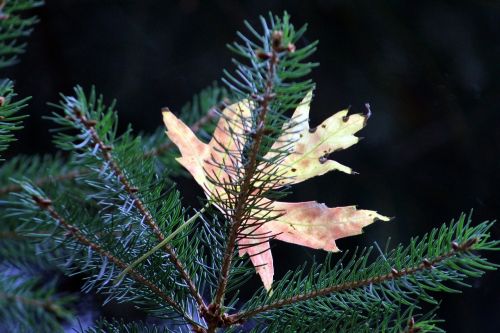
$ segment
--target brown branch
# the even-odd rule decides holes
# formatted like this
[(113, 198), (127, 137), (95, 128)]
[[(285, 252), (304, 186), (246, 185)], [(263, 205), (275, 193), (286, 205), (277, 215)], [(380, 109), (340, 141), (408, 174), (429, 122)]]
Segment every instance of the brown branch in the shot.
[[(166, 238), (159, 228), (151, 213), (142, 201), (137, 195), (138, 189), (132, 186), (122, 170), (114, 160), (111, 154), (112, 147), (105, 145), (94, 128), (96, 124), (95, 120), (89, 120), (80, 110), (76, 109), (74, 111), (76, 117), (86, 128), (90, 133), (93, 143), (98, 146), (103, 158), (108, 164), (115, 174), (134, 203), (134, 205), (144, 218), (146, 223), (152, 230), (160, 242)], [(206, 308), (206, 304), (199, 293), (194, 283), (178, 257), (175, 251), (170, 245), (166, 244), (163, 248), (167, 252), (169, 261), (173, 264), (183, 280), (185, 281), (191, 294), (195, 299), (199, 307), (203, 309)]]
[[(73, 238), (80, 243), (91, 248), (95, 252), (102, 256), (107, 258), (113, 264), (123, 270), (128, 267), (128, 264), (124, 262), (109, 252), (104, 249), (99, 245), (87, 238), (83, 232), (77, 227), (71, 224), (58, 213), (53, 206), (51, 200), (46, 198), (42, 198), (38, 196), (33, 196), (32, 198), (39, 208), (48, 213), (51, 218), (58, 222), (59, 225), (66, 230), (67, 235)], [(182, 309), (178, 303), (160, 289), (160, 288), (137, 271), (133, 269), (128, 272), (129, 276), (137, 282), (145, 286), (153, 292), (157, 296), (171, 306), (187, 320), (191, 323), (195, 329), (203, 328), (193, 321)]]
[(279, 52), (281, 49), (282, 31), (274, 31), (272, 34), (272, 45), (271, 52), (266, 59), (268, 60), (266, 83), (265, 89), (262, 95), (252, 97), (260, 104), (261, 110), (258, 116), (256, 126), (256, 132), (252, 135), (253, 141), (249, 150), (248, 161), (244, 168), (244, 175), (240, 189), (235, 201), (234, 213), (232, 217), (232, 224), (228, 234), (228, 239), (223, 258), (217, 291), (214, 299), (208, 309), (208, 313), (203, 314), (208, 322), (208, 333), (216, 332), (217, 327), (232, 325), (236, 322), (228, 322), (228, 316), (222, 313), (221, 309), (226, 291), (230, 269), (238, 236), (240, 232), (240, 228), (246, 220), (246, 213), (248, 201), (254, 190), (252, 185), (257, 168), (257, 163), (258, 155), (263, 137), (265, 133), (265, 122), (267, 114), (269, 110), (269, 103), (275, 97), (274, 90), (274, 79), (276, 67), (279, 61)]
[(318, 290), (284, 299), (279, 301), (250, 310), (229, 316), (229, 320), (240, 323), (258, 314), (281, 308), (289, 305), (319, 297), (348, 290), (364, 287), (373, 284), (380, 284), (392, 280), (396, 280), (406, 276), (409, 276), (425, 270), (431, 270), (437, 264), (456, 255), (470, 250), (473, 245), (477, 242), (477, 238), (473, 238), (459, 244), (453, 241), (451, 245), (452, 249), (448, 252), (432, 259), (425, 259), (417, 266), (403, 269), (399, 271), (393, 268), (390, 273), (356, 281), (347, 282)]
[[(52, 182), (65, 181), (69, 181), (74, 179), (79, 176), (82, 172), (82, 170), (75, 169), (77, 170), (71, 170), (65, 173), (43, 177), (35, 180), (34, 184), (41, 187), (47, 184)], [(212, 107), (207, 114), (197, 121), (191, 126), (191, 130), (196, 133), (204, 126), (214, 119), (217, 115), (218, 107)], [(145, 157), (151, 157), (160, 156), (175, 146), (169, 141), (143, 153)], [(0, 196), (3, 196), (9, 193), (14, 192), (19, 192), (23, 189), (20, 185), (16, 184), (10, 184), (0, 189)]]

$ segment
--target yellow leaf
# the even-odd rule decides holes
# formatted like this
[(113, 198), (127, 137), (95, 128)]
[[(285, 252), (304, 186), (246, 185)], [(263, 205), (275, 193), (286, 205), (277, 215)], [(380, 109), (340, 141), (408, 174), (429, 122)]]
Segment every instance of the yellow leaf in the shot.
[[(269, 159), (280, 149), (288, 148), (291, 152), (283, 161), (277, 173), (287, 178), (281, 184), (295, 184), (315, 176), (322, 175), (332, 170), (338, 170), (349, 174), (353, 173), (352, 169), (328, 158), (327, 155), (349, 147), (357, 143), (360, 139), (353, 135), (365, 126), (368, 115), (358, 114), (348, 115), (348, 110), (343, 110), (330, 117), (317, 127), (312, 129), (309, 126), (309, 113), (312, 94), (311, 90), (307, 95), (292, 116), (291, 120), (284, 125), (284, 129), (291, 128), (288, 133), (279, 138), (265, 157)], [(288, 142), (292, 142), (291, 147), (286, 146)]]
[[(388, 221), (390, 219), (371, 210), (358, 210), (353, 206), (330, 208), (315, 201), (295, 203), (278, 202), (261, 197), (259, 203), (277, 213), (276, 218), (264, 223), (258, 223), (250, 218), (245, 224), (245, 235), (240, 237), (238, 241), (239, 252), (241, 256), (248, 254), (267, 291), (271, 288), (274, 274), (272, 253), (269, 249), (269, 240), (274, 239), (318, 249), (330, 251), (339, 251), (334, 240), (345, 237), (360, 234), (363, 227), (372, 223), (376, 220)], [(335, 161), (327, 159), (327, 155), (341, 149), (347, 148), (360, 141), (354, 134), (364, 127), (368, 116), (360, 114), (348, 115), (347, 110), (340, 111), (327, 119), (315, 129), (310, 129), (308, 121), (312, 92), (309, 92), (292, 116), (289, 122), (284, 125), (283, 134), (273, 145), (264, 159), (270, 159), (276, 156), (277, 152), (285, 150), (289, 152), (278, 164), (272, 166), (274, 173), (284, 176), (284, 180), (274, 187), (297, 183), (333, 170), (338, 170), (348, 173), (353, 173), (351, 169)], [(168, 136), (179, 149), (182, 156), (177, 159), (193, 176), (197, 183), (202, 186), (208, 198), (227, 196), (223, 188), (214, 185), (207, 179), (217, 179), (224, 183), (229, 183), (242, 175), (241, 152), (245, 143), (246, 132), (250, 130), (251, 108), (250, 101), (241, 101), (225, 108), (210, 142), (206, 144), (198, 140), (190, 128), (168, 111), (162, 113)], [(249, 215), (256, 219), (263, 218), (266, 213), (259, 211)], [(225, 207), (218, 207), (223, 213)]]

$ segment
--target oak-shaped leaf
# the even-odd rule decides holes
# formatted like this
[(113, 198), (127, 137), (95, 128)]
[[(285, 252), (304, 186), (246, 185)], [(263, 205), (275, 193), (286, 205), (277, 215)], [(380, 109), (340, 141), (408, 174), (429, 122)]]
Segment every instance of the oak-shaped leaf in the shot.
[[(277, 212), (276, 216), (263, 223), (256, 223), (252, 229), (252, 216), (256, 219), (267, 212), (257, 211), (246, 221), (246, 233), (238, 238), (239, 255), (248, 254), (266, 289), (271, 289), (274, 272), (273, 260), (269, 242), (271, 238), (312, 248), (330, 251), (339, 251), (335, 243), (335, 239), (360, 234), (363, 228), (377, 220), (387, 221), (390, 219), (371, 210), (359, 210), (352, 206), (330, 208), (323, 204), (314, 201), (294, 203), (278, 202), (264, 197), (259, 199), (259, 206), (266, 206), (268, 211)], [(309, 92), (284, 127), (283, 135), (277, 139), (262, 160), (269, 160), (279, 153), (287, 152), (279, 161), (279, 165), (273, 165), (272, 174), (279, 175), (279, 182), (273, 184), (276, 188), (301, 182), (315, 176), (322, 175), (331, 170), (337, 170), (347, 173), (353, 173), (350, 168), (326, 157), (338, 150), (345, 149), (358, 142), (359, 138), (353, 135), (365, 126), (368, 114), (348, 114), (348, 110), (343, 110), (331, 116), (316, 128), (309, 128), (309, 114), (312, 92)], [(251, 102), (241, 101), (225, 108), (210, 142), (206, 144), (199, 140), (189, 127), (169, 111), (163, 111), (163, 119), (167, 129), (167, 135), (180, 151), (182, 156), (177, 159), (191, 174), (204, 191), (208, 198), (223, 197), (228, 193), (222, 187), (209, 179), (217, 178), (219, 184), (231, 183), (244, 167), (241, 156), (248, 131), (251, 127)], [(264, 174), (269, 165), (257, 166)], [(226, 207), (216, 206), (224, 213)]]

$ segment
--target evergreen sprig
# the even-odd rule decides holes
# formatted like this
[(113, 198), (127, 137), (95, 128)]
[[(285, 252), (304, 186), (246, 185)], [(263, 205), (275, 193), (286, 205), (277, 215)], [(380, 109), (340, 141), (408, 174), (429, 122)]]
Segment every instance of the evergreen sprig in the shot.
[(179, 332), (179, 330), (171, 329), (154, 325), (149, 325), (141, 322), (137, 323), (126, 323), (122, 321), (115, 320), (111, 321), (107, 321), (101, 320), (95, 326), (84, 331), (81, 333), (100, 333), (104, 332), (111, 333), (170, 333)]
[(51, 332), (62, 331), (61, 321), (72, 317), (69, 307), (75, 300), (75, 296), (58, 294), (56, 290), (56, 284), (54, 280), (50, 281), (45, 280), (35, 277), (29, 277), (12, 268), (4, 271), (0, 279), (0, 330), (4, 332), (31, 332), (35, 327), (38, 332)]
[(224, 305), (224, 299), (233, 278), (239, 281), (244, 280), (249, 271), (242, 268), (236, 245), (242, 238), (253, 239), (248, 245), (239, 244), (239, 249), (260, 245), (259, 237), (268, 237), (273, 235), (258, 235), (257, 231), (260, 226), (278, 217), (279, 213), (271, 211), (268, 197), (277, 198), (284, 194), (270, 190), (283, 180), (284, 176), (278, 173), (276, 167), (288, 155), (291, 142), (283, 142), (280, 148), (272, 152), (274, 157), (266, 159), (264, 155), (270, 151), (272, 145), (281, 134), (294, 132), (293, 126), (285, 126), (285, 112), (296, 107), (304, 97), (313, 87), (313, 83), (305, 77), (316, 64), (307, 62), (307, 58), (315, 51), (316, 42), (300, 48), (295, 45), (305, 31), (306, 27), (296, 30), (289, 20), (289, 16), (285, 13), (283, 17), (269, 15), (268, 19), (261, 18), (261, 26), (262, 32), (258, 32), (247, 22), (250, 37), (237, 33), (241, 40), (228, 47), (239, 57), (232, 60), (236, 67), (233, 74), (225, 70), (225, 81), (236, 100), (240, 100), (243, 105), (235, 107), (249, 110), (248, 116), (238, 110), (229, 110), (235, 114), (223, 115), (229, 124), (236, 118), (243, 128), (226, 128), (227, 135), (234, 144), (230, 147), (225, 146), (225, 142), (218, 142), (217, 149), (226, 156), (222, 160), (212, 159), (211, 163), (217, 171), (207, 174), (208, 180), (217, 190), (210, 192), (210, 200), (223, 211), (224, 219), (219, 227), (224, 230), (218, 242), (224, 249), (220, 251), (223, 257), (215, 258), (220, 270), (217, 286), (213, 301), (205, 315), (209, 323), (208, 332), (214, 332), (218, 325), (225, 320), (225, 307), (232, 307), (232, 302)]
[[(62, 184), (71, 185), (66, 181), (72, 181), (79, 176), (81, 171), (74, 162), (58, 155), (54, 156), (17, 156), (1, 165), (0, 170), (0, 197), (4, 197), (10, 193), (20, 191), (22, 187), (8, 179), (18, 179), (24, 176), (32, 180), (37, 185), (43, 187), (52, 184)], [(192, 130), (203, 137), (213, 130), (217, 111), (225, 100), (228, 101), (226, 89), (220, 87), (215, 83), (196, 94), (191, 102), (186, 103), (182, 108), (181, 115), (191, 126)], [(159, 162), (157, 166), (163, 170), (168, 170), (168, 176), (176, 176), (185, 174), (174, 160), (173, 146), (170, 141), (165, 139), (164, 127), (160, 126), (154, 133), (140, 135), (145, 155), (157, 158)]]
[(25, 98), (20, 100), (14, 100), (16, 96), (13, 87), (12, 81), (4, 79), (0, 83), (0, 153), (6, 150), (9, 143), (15, 140), (14, 136), (12, 132), (22, 128), (21, 120), (26, 117), (18, 114), (19, 111), (26, 107), (26, 103), (29, 98)]
[(37, 16), (29, 16), (25, 17), (25, 12), (28, 12), (32, 9), (43, 5), (43, 1), (35, 0), (0, 0), (0, 69), (16, 64), (18, 60), (18, 55), (24, 52), (27, 44), (19, 40), (30, 35), (32, 31), (32, 27), (38, 22)]
[(416, 313), (415, 307), (408, 307), (403, 311), (397, 307), (383, 306), (375, 303), (361, 309), (347, 308), (341, 312), (342, 317), (335, 320), (326, 318), (331, 312), (329, 307), (325, 306), (325, 311), (309, 315), (302, 321), (298, 318), (304, 318), (303, 313), (300, 309), (295, 309), (290, 312), (290, 317), (293, 317), (292, 321), (277, 320), (261, 322), (252, 329), (251, 333), (264, 332), (273, 332), (286, 331), (302, 333), (311, 332), (334, 332), (345, 333), (358, 332), (362, 333), (375, 332), (409, 333), (418, 332), (427, 332), (440, 333), (445, 332), (437, 326), (441, 321), (436, 319), (434, 311), (429, 311), (423, 315)]
[[(268, 202), (282, 196), (288, 189), (275, 190), (286, 177), (276, 168), (290, 152), (293, 141), (283, 141), (275, 148), (276, 139), (295, 131), (295, 122), (288, 122), (287, 112), (295, 108), (314, 85), (307, 75), (316, 64), (307, 59), (316, 49), (316, 42), (299, 47), (306, 27), (295, 30), (286, 12), (282, 17), (270, 15), (261, 19), (259, 30), (247, 22), (248, 36), (238, 32), (239, 41), (229, 47), (236, 55), (234, 72), (224, 72), (228, 91), (212, 85), (184, 109), (194, 129), (207, 139), (216, 115), (241, 127), (216, 128), (224, 131), (232, 146), (219, 142), (217, 148), (227, 159), (211, 158), (206, 191), (209, 195), (206, 211), (194, 213), (182, 205), (181, 192), (171, 179), (182, 173), (174, 160), (173, 146), (159, 130), (152, 135), (136, 135), (130, 128), (119, 134), (115, 104), (107, 105), (93, 88), (87, 93), (77, 86), (72, 96), (63, 96), (49, 120), (56, 124), (54, 143), (65, 154), (57, 157), (17, 157), (4, 164), (0, 170), (1, 192), (5, 199), (1, 201), (0, 253), (4, 264), (13, 273), (0, 280), (0, 316), (13, 319), (5, 327), (61, 331), (61, 322), (71, 316), (70, 305), (73, 299), (57, 293), (55, 282), (43, 283), (33, 276), (42, 271), (61, 272), (68, 275), (81, 274), (85, 280), (83, 291), (104, 293), (109, 300), (131, 303), (162, 324), (156, 326), (141, 322), (101, 321), (86, 332), (254, 332), (372, 332), (441, 332), (433, 307), (438, 307), (437, 292), (452, 292), (497, 266), (481, 256), (482, 252), (500, 250), (499, 242), (491, 239), (492, 221), (473, 225), (470, 216), (461, 215), (458, 220), (402, 245), (376, 252), (368, 248), (345, 254), (339, 259), (331, 253), (322, 261), (296, 268), (274, 284), (271, 293), (261, 288), (248, 300), (240, 300), (238, 290), (256, 273), (246, 257), (240, 257), (238, 251), (257, 244), (270, 236), (257, 234), (258, 227), (277, 218), (281, 213), (272, 211)], [(16, 272), (37, 256), (47, 263), (37, 267), (33, 274), (22, 278)], [(241, 239), (251, 239), (250, 244), (240, 244)], [(235, 105), (249, 112), (232, 109)]]
[(241, 313), (234, 315), (234, 320), (258, 317), (280, 321), (298, 329), (304, 322), (304, 317), (296, 316), (297, 312), (314, 314), (323, 313), (328, 324), (344, 321), (343, 312), (355, 307), (359, 309), (375, 307), (414, 307), (419, 300), (434, 304), (438, 303), (430, 292), (456, 292), (453, 286), (468, 286), (463, 282), (466, 277), (480, 277), (484, 271), (497, 269), (498, 265), (490, 263), (476, 252), (500, 250), (498, 241), (491, 240), (489, 231), (494, 222), (485, 222), (472, 227), (471, 219), (463, 214), (457, 221), (434, 230), (420, 238), (413, 238), (408, 246), (400, 245), (394, 249), (379, 254), (374, 260), (369, 260), (373, 248), (364, 249), (347, 258), (347, 254), (332, 266), (330, 254), (323, 264), (315, 264), (307, 271), (305, 266), (287, 274), (276, 286), (272, 295), (267, 294), (263, 291), (245, 304), (244, 309)]

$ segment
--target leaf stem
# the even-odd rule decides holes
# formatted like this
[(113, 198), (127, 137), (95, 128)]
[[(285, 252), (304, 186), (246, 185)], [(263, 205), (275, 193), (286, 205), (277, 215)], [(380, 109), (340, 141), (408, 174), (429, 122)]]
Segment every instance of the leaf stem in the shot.
[(131, 264), (119, 274), (115, 281), (117, 282), (121, 281), (126, 274), (132, 269), (133, 269), (153, 254), (169, 243), (174, 237), (194, 222), (211, 204), (210, 200), (203, 208), (186, 221), (173, 232), (169, 235), (162, 241), (145, 253)]

